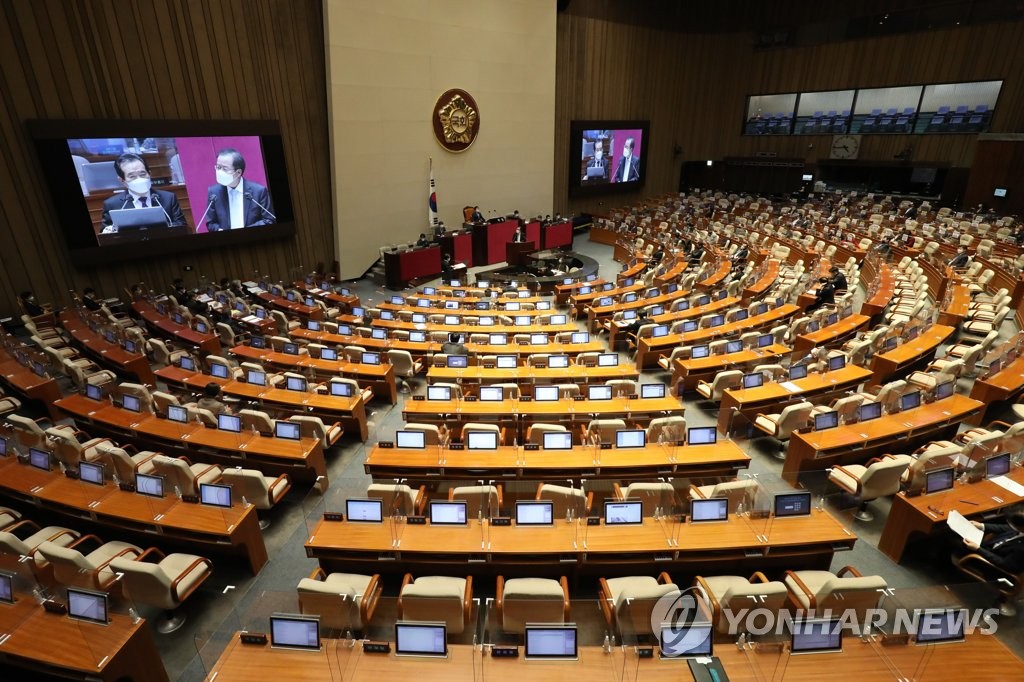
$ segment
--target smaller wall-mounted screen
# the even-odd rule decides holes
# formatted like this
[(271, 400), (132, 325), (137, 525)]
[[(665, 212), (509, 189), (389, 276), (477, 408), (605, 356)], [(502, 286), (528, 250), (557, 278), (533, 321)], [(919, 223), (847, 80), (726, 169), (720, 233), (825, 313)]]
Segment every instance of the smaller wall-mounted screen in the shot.
[(744, 133), (750, 135), (790, 134), (792, 131), (793, 119), (796, 108), (797, 93), (786, 93), (769, 95), (755, 95), (748, 97)]
[(603, 193), (636, 189), (644, 185), (646, 177), (646, 152), (649, 145), (649, 123), (645, 121), (575, 121), (571, 123), (570, 174), (569, 188), (572, 195)]

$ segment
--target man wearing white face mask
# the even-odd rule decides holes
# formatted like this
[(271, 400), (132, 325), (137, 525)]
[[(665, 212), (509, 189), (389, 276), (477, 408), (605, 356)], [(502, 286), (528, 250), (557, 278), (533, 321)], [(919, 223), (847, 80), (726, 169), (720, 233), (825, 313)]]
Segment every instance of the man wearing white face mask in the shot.
[(607, 182), (609, 179), (609, 159), (604, 154), (605, 141), (602, 137), (594, 141), (594, 154), (592, 160), (588, 162), (587, 168), (582, 180), (593, 182)]
[(233, 148), (227, 148), (218, 152), (215, 168), (217, 184), (208, 188), (208, 199), (210, 203), (207, 227), (208, 231), (218, 231), (270, 224), (277, 222), (268, 188), (243, 177), (247, 165), (242, 154)]
[(142, 157), (131, 153), (124, 153), (113, 162), (116, 173), (125, 190), (105, 200), (103, 204), (102, 214), (103, 234), (117, 233), (110, 214), (112, 210), (161, 207), (164, 218), (164, 224), (173, 227), (186, 226), (186, 220), (174, 193), (152, 188), (152, 183), (148, 167)]

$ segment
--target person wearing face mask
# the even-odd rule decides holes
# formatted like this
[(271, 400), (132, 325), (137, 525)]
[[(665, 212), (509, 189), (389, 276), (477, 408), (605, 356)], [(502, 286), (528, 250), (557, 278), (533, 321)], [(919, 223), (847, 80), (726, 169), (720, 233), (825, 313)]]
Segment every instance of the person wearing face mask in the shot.
[(159, 206), (164, 214), (165, 225), (172, 227), (181, 227), (186, 225), (186, 220), (174, 193), (152, 188), (152, 182), (147, 164), (141, 156), (131, 153), (124, 153), (114, 161), (115, 171), (124, 189), (104, 201), (101, 220), (104, 234), (110, 234), (118, 232), (109, 213), (113, 210), (118, 210)]
[(639, 181), (640, 177), (639, 173), (640, 161), (640, 157), (633, 154), (635, 139), (630, 137), (625, 140), (620, 161), (613, 180), (616, 182), (628, 182)]
[(207, 230), (211, 232), (271, 224), (277, 221), (270, 195), (267, 188), (251, 180), (243, 178), (246, 167), (245, 159), (240, 152), (232, 148), (227, 148), (218, 152), (215, 167), (217, 184), (208, 188), (208, 207)]
[(592, 182), (596, 181), (605, 182), (609, 181), (609, 160), (604, 154), (604, 150), (605, 140), (599, 139), (594, 142), (594, 155), (591, 161), (587, 164), (587, 169), (582, 179), (585, 182), (589, 181)]

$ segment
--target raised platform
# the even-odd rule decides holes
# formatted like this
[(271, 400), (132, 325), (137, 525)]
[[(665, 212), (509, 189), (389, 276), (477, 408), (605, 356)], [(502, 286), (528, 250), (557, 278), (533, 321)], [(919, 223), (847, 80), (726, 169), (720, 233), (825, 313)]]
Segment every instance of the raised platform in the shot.
[[(551, 293), (556, 285), (563, 284), (566, 280), (583, 281), (587, 276), (598, 273), (599, 265), (595, 259), (572, 251), (564, 251), (556, 249), (547, 249), (532, 252), (525, 257), (526, 265), (508, 265), (487, 270), (478, 271), (475, 275), (475, 281), (506, 283), (516, 280), (527, 283), (529, 287), (543, 293)], [(551, 274), (553, 268), (557, 268), (560, 261), (565, 271), (575, 267), (579, 269), (573, 272), (557, 275)]]

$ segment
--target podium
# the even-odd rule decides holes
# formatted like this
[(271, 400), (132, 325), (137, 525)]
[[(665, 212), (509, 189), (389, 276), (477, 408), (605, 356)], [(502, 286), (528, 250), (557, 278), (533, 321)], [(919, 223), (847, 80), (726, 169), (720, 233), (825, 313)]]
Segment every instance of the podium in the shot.
[(506, 243), (506, 261), (511, 266), (520, 266), (525, 264), (527, 260), (526, 255), (536, 250), (536, 242), (532, 241), (528, 241), (520, 243), (510, 241)]

